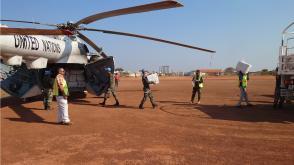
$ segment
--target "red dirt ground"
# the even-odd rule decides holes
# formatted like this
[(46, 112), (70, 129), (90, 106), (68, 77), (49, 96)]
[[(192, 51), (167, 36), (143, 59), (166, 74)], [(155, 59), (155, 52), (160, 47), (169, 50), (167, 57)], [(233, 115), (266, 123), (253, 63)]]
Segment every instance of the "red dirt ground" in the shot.
[[(240, 108), (234, 107), (239, 98), (239, 91), (235, 77), (216, 78), (214, 77), (206, 79), (201, 105), (195, 105), (189, 104), (191, 92), (191, 78), (161, 78), (160, 84), (153, 87), (153, 94), (159, 106), (156, 110), (152, 109), (148, 100), (143, 111), (137, 108), (143, 94), (140, 79), (123, 78), (118, 89), (118, 96), (122, 106), (117, 108), (111, 106), (101, 107), (97, 104), (103, 100), (90, 94), (85, 98), (71, 100), (69, 105), (70, 117), (74, 124), (70, 126), (56, 125), (56, 102), (53, 102), (54, 109), (50, 111), (42, 110), (42, 101), (23, 102), (15, 98), (1, 98), (1, 148), (2, 154), (1, 163), (6, 164), (152, 164), (282, 164), (294, 164), (294, 105), (288, 105), (282, 110), (273, 110), (272, 105), (272, 96), (274, 89), (274, 77), (266, 77), (253, 77), (249, 84), (249, 98), (255, 106)], [(114, 104), (113, 97), (107, 104)]]

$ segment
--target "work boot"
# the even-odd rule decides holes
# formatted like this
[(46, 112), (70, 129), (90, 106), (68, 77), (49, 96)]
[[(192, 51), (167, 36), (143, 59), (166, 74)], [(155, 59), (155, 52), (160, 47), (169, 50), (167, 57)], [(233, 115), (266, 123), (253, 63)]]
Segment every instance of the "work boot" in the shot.
[(140, 104), (139, 109), (142, 109), (143, 111), (144, 108), (142, 104), (141, 106)]
[(50, 111), (51, 110), (51, 106), (47, 106), (46, 109), (46, 110)]
[(156, 104), (154, 104), (152, 106), (154, 110), (158, 105)]
[(98, 103), (104, 107), (105, 106), (105, 102), (101, 102), (103, 103)]
[(113, 105), (116, 106), (120, 106), (119, 102), (117, 102)]

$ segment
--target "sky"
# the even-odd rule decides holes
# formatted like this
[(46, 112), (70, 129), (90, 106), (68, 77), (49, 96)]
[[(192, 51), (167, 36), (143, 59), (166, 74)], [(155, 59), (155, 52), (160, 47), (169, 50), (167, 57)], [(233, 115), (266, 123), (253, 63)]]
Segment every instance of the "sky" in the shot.
[[(239, 60), (243, 60), (252, 65), (252, 71), (264, 69), (274, 69), (278, 61), (278, 56), (282, 30), (294, 20), (294, 14), (293, 10), (294, 0), (179, 0), (185, 7), (120, 16), (104, 19), (87, 25), (87, 27), (120, 31), (152, 36), (214, 50), (217, 52), (213, 54), (152, 41), (114, 35), (91, 32), (84, 33), (105, 51), (107, 55), (115, 57), (116, 67), (121, 67), (127, 70), (135, 71), (143, 68), (149, 70), (157, 71), (160, 66), (165, 65), (169, 65), (173, 71), (190, 71), (198, 68), (223, 69), (227, 67), (235, 67)], [(37, 21), (47, 23), (63, 23), (67, 21), (77, 21), (83, 18), (96, 13), (117, 9), (155, 2), (154, 0), (139, 0), (141, 1), (127, 0), (122, 1), (114, 0), (50, 0), (45, 1), (37, 0), (1, 0), (1, 19), (11, 19), (33, 21)], [(4, 23), (11, 27), (33, 27), (33, 26), (15, 23)]]

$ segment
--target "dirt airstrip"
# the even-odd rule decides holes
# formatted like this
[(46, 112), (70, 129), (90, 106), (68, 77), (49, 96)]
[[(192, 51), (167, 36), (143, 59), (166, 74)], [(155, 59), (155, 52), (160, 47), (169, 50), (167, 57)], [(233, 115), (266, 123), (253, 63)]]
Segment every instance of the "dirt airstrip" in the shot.
[(144, 110), (139, 110), (138, 106), (143, 94), (141, 80), (133, 78), (123, 78), (119, 85), (118, 96), (122, 106), (118, 108), (111, 106), (114, 102), (112, 97), (105, 108), (98, 105), (103, 99), (90, 94), (85, 98), (79, 98), (71, 99), (69, 104), (70, 118), (74, 124), (70, 126), (56, 125), (56, 102), (53, 102), (53, 111), (44, 111), (41, 98), (25, 102), (15, 98), (7, 97), (1, 97), (1, 164), (148, 164), (152, 165), (161, 164), (294, 164), (294, 105), (288, 105), (282, 110), (273, 110), (272, 105), (274, 86), (274, 77), (266, 76), (251, 77), (249, 84), (249, 98), (255, 106), (240, 108), (235, 107), (239, 97), (236, 77), (210, 77), (205, 80), (205, 86), (203, 92), (203, 98), (200, 105), (190, 104), (191, 88), (191, 78), (161, 78), (160, 85), (152, 86), (154, 96), (159, 105), (156, 111), (152, 109), (148, 100)]

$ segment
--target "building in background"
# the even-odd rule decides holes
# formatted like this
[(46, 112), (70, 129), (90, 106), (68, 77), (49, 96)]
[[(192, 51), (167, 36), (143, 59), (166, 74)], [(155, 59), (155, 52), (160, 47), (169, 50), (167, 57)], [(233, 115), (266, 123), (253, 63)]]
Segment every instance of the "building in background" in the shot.
[(224, 71), (221, 69), (199, 69), (201, 73), (204, 73), (205, 75), (216, 76), (220, 76), (224, 75)]
[(160, 66), (159, 69), (159, 73), (162, 75), (169, 75), (170, 73), (170, 66), (166, 66), (168, 65), (164, 66)]

